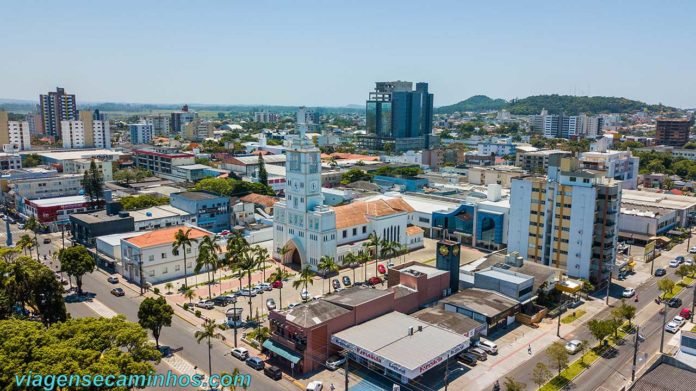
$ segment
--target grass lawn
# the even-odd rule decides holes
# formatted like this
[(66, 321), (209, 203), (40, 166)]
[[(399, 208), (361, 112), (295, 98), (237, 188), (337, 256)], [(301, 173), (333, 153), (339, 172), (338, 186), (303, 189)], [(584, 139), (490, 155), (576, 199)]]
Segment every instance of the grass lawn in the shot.
[(678, 282), (680, 283), (677, 283), (671, 293), (668, 293), (664, 295), (663, 300), (666, 299), (670, 299), (674, 297), (680, 293), (684, 288), (684, 285), (682, 285), (682, 282)]
[(560, 376), (557, 376), (552, 379), (547, 384), (540, 388), (540, 391), (553, 391), (560, 390), (571, 381), (578, 376), (594, 362), (600, 357), (599, 347), (596, 347), (586, 352), (582, 358), (575, 361), (562, 371)]
[(561, 323), (566, 324), (568, 324), (583, 316), (586, 312), (587, 311), (582, 310), (578, 310), (561, 319)]
[(691, 330), (691, 332), (696, 332), (696, 326), (694, 326)]

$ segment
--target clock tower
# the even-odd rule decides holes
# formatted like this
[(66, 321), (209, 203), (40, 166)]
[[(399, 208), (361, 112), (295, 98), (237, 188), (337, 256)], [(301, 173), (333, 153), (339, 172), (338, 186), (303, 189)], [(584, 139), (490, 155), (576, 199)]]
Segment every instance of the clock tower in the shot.
[(437, 242), (436, 251), (436, 269), (447, 271), (450, 273), (450, 294), (456, 293), (459, 289), (459, 278), (460, 256), (460, 244), (453, 241), (443, 239)]

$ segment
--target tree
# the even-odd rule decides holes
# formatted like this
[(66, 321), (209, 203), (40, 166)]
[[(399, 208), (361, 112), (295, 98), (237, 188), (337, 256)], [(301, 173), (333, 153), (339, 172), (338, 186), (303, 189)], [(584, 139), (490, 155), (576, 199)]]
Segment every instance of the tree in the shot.
[(173, 285), (172, 282), (167, 282), (164, 287), (167, 291), (167, 294), (171, 294), (171, 290), (173, 289)]
[(558, 376), (560, 373), (568, 364), (568, 354), (563, 344), (559, 342), (555, 342), (546, 349), (546, 353), (552, 364), (558, 371)]
[(691, 274), (691, 267), (683, 264), (675, 271), (675, 274), (682, 278), (682, 279), (687, 276)]
[(545, 384), (552, 376), (552, 374), (547, 367), (543, 362), (538, 362), (534, 368), (532, 374), (532, 380), (539, 388)]
[(594, 337), (598, 341), (599, 345), (607, 336), (611, 335), (614, 331), (610, 319), (603, 320), (591, 319), (587, 324), (588, 329)]
[(342, 174), (341, 181), (341, 185), (347, 185), (359, 181), (368, 181), (368, 182), (372, 180), (372, 176), (369, 174), (358, 168), (352, 168)]
[[(325, 281), (327, 276), (327, 275), (338, 271), (339, 267), (334, 260), (334, 258), (328, 255), (325, 255), (320, 258), (320, 262), (318, 263), (317, 268), (322, 271), (322, 276)], [(322, 293), (324, 292), (324, 288), (325, 282), (322, 285)], [(331, 293), (331, 285), (329, 285), (329, 293)]]
[[(248, 289), (251, 289), (251, 276), (252, 272), (258, 268), (258, 259), (254, 249), (247, 246), (244, 250), (236, 266), (242, 275), (246, 274), (248, 283)], [(250, 296), (248, 301), (249, 307), (249, 319), (251, 319), (252, 313), (252, 301)]]
[(195, 190), (203, 190), (226, 196), (241, 196), (251, 193), (255, 193), (264, 195), (275, 196), (275, 193), (271, 187), (257, 182), (248, 182), (237, 179), (227, 178), (205, 178), (196, 183), (194, 187)]
[(19, 240), (17, 241), (16, 246), (17, 248), (21, 249), (24, 254), (27, 255), (27, 251), (29, 251), (37, 245), (36, 239), (29, 236), (29, 235), (26, 234), (21, 236)]
[(298, 277), (292, 284), (293, 288), (297, 290), (300, 286), (304, 286), (304, 290), (308, 290), (308, 285), (313, 285), (313, 278), (315, 274), (309, 265), (305, 265), (301, 270)]
[(151, 330), (156, 343), (157, 348), (159, 348), (159, 339), (163, 327), (170, 327), (171, 325), (173, 312), (172, 306), (168, 305), (164, 297), (160, 296), (155, 299), (149, 297), (144, 299), (139, 306), (138, 314), (139, 324), (144, 328)]
[(509, 377), (505, 377), (505, 380), (504, 385), (506, 389), (506, 391), (522, 391), (526, 389), (526, 384), (515, 381), (514, 379)]
[(94, 207), (99, 204), (99, 202), (103, 197), (103, 191), (104, 183), (102, 175), (96, 164), (95, 160), (91, 159), (90, 168), (85, 171), (83, 178), (83, 184), (84, 193), (90, 200)]
[(82, 375), (112, 374), (127, 375), (143, 375), (141, 380), (137, 380), (138, 376), (132, 376), (141, 388), (146, 386), (147, 376), (155, 371), (152, 362), (157, 362), (161, 357), (154, 344), (150, 342), (146, 331), (136, 323), (127, 321), (124, 316), (119, 315), (111, 318), (95, 317), (78, 318), (56, 323), (46, 327), (37, 322), (16, 319), (0, 321), (0, 360), (3, 364), (3, 369), (0, 373), (0, 384), (5, 385), (15, 384), (15, 374), (25, 374), (31, 371), (38, 373), (74, 373)]
[(672, 293), (673, 290), (675, 286), (675, 282), (672, 280), (668, 278), (664, 278), (658, 281), (658, 288), (662, 293), (662, 297), (665, 298), (668, 293)]
[(22, 166), (26, 168), (33, 167), (35, 167), (41, 164), (41, 158), (38, 154), (34, 153), (25, 156), (23, 162), (22, 161)]
[(183, 288), (183, 296), (188, 299), (189, 299), (189, 303), (192, 303), (192, 301), (195, 296), (195, 292), (191, 287), (185, 286)]
[(142, 209), (162, 205), (166, 205), (170, 203), (169, 197), (152, 194), (142, 194), (142, 195), (122, 197), (119, 201), (123, 207), (124, 210), (133, 210)]
[(209, 374), (212, 374), (212, 362), (211, 358), (212, 342), (210, 342), (214, 339), (219, 339), (224, 341), (226, 339), (223, 334), (218, 331), (225, 330), (224, 325), (220, 325), (216, 324), (215, 320), (211, 319), (206, 319), (202, 326), (202, 330), (197, 330), (194, 334), (195, 339), (199, 345), (202, 340), (207, 340), (208, 354), (209, 370)]
[(184, 287), (188, 287), (187, 278), (187, 249), (190, 249), (194, 240), (190, 239), (191, 230), (189, 227), (186, 231), (179, 229), (175, 235), (174, 241), (172, 244), (172, 251), (173, 255), (177, 255), (180, 249), (183, 251), (184, 269), (184, 274), (185, 282)]
[(258, 158), (258, 167), (259, 165), (258, 171), (259, 169), (258, 175), (259, 183), (263, 184), (264, 186), (268, 186), (268, 174), (266, 170), (263, 155), (262, 153), (259, 153)]
[(359, 265), (358, 260), (358, 258), (354, 253), (350, 252), (344, 255), (344, 265), (347, 265), (346, 264), (352, 269), (353, 273), (353, 282), (354, 284), (356, 280), (355, 277), (355, 270), (358, 265)]
[[(43, 230), (45, 228), (33, 215), (25, 222), (25, 230), (28, 230), (34, 233), (34, 242), (38, 243), (37, 235), (39, 231)], [(36, 252), (37, 260), (40, 260), (39, 249), (38, 244), (36, 247)]]
[(268, 327), (264, 326), (262, 327), (258, 327), (251, 330), (247, 333), (247, 336), (253, 340), (255, 340), (262, 344), (269, 338), (270, 338), (270, 330)]
[[(203, 237), (199, 243), (198, 248), (198, 256), (196, 260), (196, 264), (193, 271), (198, 274), (204, 266), (207, 272), (208, 280), (209, 299), (212, 298), (211, 283), (214, 283), (215, 273), (219, 265), (218, 260), (218, 252), (221, 252), (221, 247), (217, 244), (212, 236), (210, 235)], [(210, 275), (211, 269), (213, 273), (213, 279), (211, 282)]]
[(78, 245), (79, 246), (68, 247), (59, 251), (59, 258), (61, 265), (61, 269), (69, 276), (75, 277), (78, 291), (78, 295), (82, 293), (82, 278), (84, 274), (93, 272), (96, 266), (94, 258), (92, 257), (84, 246)]
[[(358, 263), (364, 266), (363, 268), (364, 276), (364, 281), (367, 282), (367, 262), (368, 264), (371, 258), (369, 254), (369, 250), (368, 250), (358, 254)], [(367, 243), (363, 243), (364, 246)]]
[(378, 252), (379, 247), (382, 242), (374, 230), (373, 232), (369, 234), (367, 240), (362, 244), (367, 247), (374, 247), (374, 252), (373, 254), (375, 258), (375, 276), (379, 275), (378, 274), (378, 265), (377, 258), (379, 255), (379, 250)]
[(622, 298), (620, 306), (615, 308), (612, 312), (615, 313), (616, 317), (628, 320), (629, 323), (629, 327), (631, 327), (631, 320), (635, 317), (636, 311), (636, 307), (626, 303)]
[(257, 258), (258, 267), (262, 270), (263, 275), (263, 279), (265, 282), (266, 278), (266, 274), (265, 269), (266, 263), (269, 257), (269, 255), (268, 250), (260, 246), (255, 246), (254, 248), (255, 254)]
[[(278, 282), (282, 282), (287, 279), (288, 279), (290, 275), (287, 271), (280, 267), (276, 267), (275, 271), (272, 272), (268, 278), (267, 282), (271, 283)], [(279, 297), (279, 305), (277, 309), (282, 310), (283, 306), (282, 305), (282, 289), (278, 289)]]

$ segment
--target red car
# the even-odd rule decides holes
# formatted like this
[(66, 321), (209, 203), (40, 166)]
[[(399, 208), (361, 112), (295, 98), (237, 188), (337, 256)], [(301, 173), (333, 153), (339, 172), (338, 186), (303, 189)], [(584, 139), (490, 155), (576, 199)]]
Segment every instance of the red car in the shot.
[(374, 276), (368, 279), (368, 284), (372, 286), (383, 282), (383, 281), (380, 277)]
[(283, 287), (283, 282), (281, 281), (273, 281), (271, 285), (273, 289), (278, 289)]
[(686, 308), (683, 308), (680, 312), (679, 316), (680, 316), (685, 319), (690, 319), (691, 317), (691, 313), (690, 309)]
[(382, 264), (378, 264), (377, 268), (379, 272), (379, 273), (384, 274), (386, 273), (386, 269), (384, 265)]

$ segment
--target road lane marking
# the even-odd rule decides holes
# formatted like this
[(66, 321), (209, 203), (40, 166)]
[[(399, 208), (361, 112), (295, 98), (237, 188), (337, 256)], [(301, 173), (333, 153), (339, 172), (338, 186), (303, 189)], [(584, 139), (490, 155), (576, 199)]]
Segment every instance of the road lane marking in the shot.
[(82, 302), (95, 312), (99, 316), (107, 318), (111, 318), (118, 315), (117, 313), (107, 306), (98, 300), (94, 299)]

